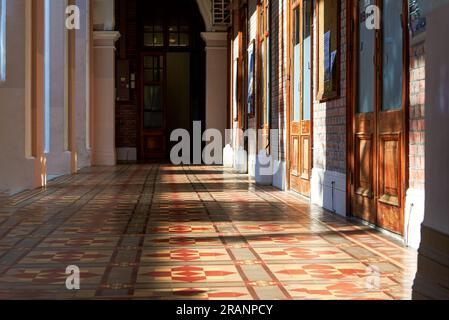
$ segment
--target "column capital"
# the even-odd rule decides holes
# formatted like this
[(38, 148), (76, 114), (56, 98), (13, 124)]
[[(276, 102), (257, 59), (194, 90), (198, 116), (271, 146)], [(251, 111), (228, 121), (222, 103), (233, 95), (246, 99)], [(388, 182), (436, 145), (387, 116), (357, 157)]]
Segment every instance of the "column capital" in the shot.
[(226, 48), (227, 46), (228, 33), (226, 32), (205, 32), (201, 33), (201, 35), (202, 39), (206, 42), (206, 49), (212, 47), (222, 48)]
[(115, 42), (120, 38), (121, 34), (117, 31), (94, 31), (93, 33), (94, 47), (97, 48), (115, 48)]

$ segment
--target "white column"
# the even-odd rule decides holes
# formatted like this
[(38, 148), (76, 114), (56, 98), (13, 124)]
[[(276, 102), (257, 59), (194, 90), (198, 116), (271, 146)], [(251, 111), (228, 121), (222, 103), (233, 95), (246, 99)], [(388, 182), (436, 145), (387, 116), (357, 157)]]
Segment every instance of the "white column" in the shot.
[(449, 85), (449, 63), (447, 56), (449, 45), (441, 31), (449, 29), (449, 22), (447, 18), (449, 14), (449, 1), (433, 1), (434, 6), (427, 16), (427, 25), (425, 51), (426, 55), (426, 138), (426, 164), (425, 217), (422, 225), (421, 242), (418, 261), (418, 271), (414, 285), (414, 299), (449, 299), (448, 283), (449, 267), (449, 257), (448, 253), (449, 243), (449, 175), (448, 171), (449, 155), (449, 93), (447, 89)]
[(35, 159), (31, 157), (31, 88), (32, 84), (31, 73), (31, 38), (32, 34), (31, 15), (31, 1), (27, 0), (7, 1), (6, 12), (6, 29), (4, 34), (6, 43), (6, 76), (5, 81), (0, 81), (0, 198), (2, 193), (15, 193), (35, 186), (34, 179), (35, 168), (34, 167)]
[(77, 30), (75, 42), (75, 57), (76, 61), (75, 78), (75, 102), (76, 112), (75, 110), (76, 136), (77, 164), (77, 170), (91, 165), (91, 157), (90, 150), (88, 148), (88, 111), (88, 105), (89, 93), (86, 86), (90, 85), (88, 75), (88, 66), (89, 60), (87, 46), (89, 45), (88, 38), (90, 35), (90, 24), (88, 24), (89, 2), (86, 0), (77, 0), (77, 4), (80, 8), (81, 12), (85, 12), (87, 14), (82, 14), (80, 18), (81, 29)]
[(71, 153), (67, 147), (67, 133), (66, 129), (68, 125), (66, 120), (67, 114), (67, 74), (68, 70), (67, 59), (67, 47), (66, 43), (67, 33), (65, 26), (65, 5), (63, 1), (57, 0), (51, 0), (50, 11), (51, 9), (50, 42), (51, 49), (50, 56), (50, 86), (49, 90), (50, 98), (50, 149), (47, 155), (47, 173), (49, 177), (63, 175), (71, 173)]
[(227, 124), (227, 70), (228, 66), (227, 55), (227, 33), (223, 32), (202, 32), (202, 37), (206, 43), (206, 120), (205, 129), (217, 129), (222, 132), (223, 139), (225, 136), (225, 132)]
[(116, 164), (115, 135), (115, 43), (120, 37), (119, 32), (113, 31), (96, 31), (94, 34), (94, 97), (94, 111), (93, 115), (94, 119), (93, 136), (93, 164), (100, 166), (112, 166)]

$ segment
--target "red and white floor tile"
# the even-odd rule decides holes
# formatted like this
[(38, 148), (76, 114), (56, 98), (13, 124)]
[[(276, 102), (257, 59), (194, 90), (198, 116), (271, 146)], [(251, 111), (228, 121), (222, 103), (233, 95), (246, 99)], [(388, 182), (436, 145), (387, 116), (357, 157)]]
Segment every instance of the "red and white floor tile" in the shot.
[[(73, 176), (63, 177), (51, 182), (46, 189), (25, 192), (10, 198), (0, 209), (0, 299), (208, 299), (409, 299), (416, 267), (416, 252), (408, 249), (387, 236), (366, 227), (354, 224), (310, 205), (291, 194), (280, 192), (272, 188), (255, 186), (245, 175), (236, 175), (217, 167), (175, 167), (167, 165), (124, 165), (111, 168), (89, 168)], [(79, 266), (81, 273), (81, 289), (73, 292), (66, 289), (66, 268), (70, 265)]]

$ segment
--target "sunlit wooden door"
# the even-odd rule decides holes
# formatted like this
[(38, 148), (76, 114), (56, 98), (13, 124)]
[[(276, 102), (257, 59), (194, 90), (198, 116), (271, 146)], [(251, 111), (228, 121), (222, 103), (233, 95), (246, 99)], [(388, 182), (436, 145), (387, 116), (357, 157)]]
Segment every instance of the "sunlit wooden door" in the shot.
[(312, 138), (311, 134), (312, 122), (312, 31), (312, 0), (301, 0), (293, 3), (292, 10), (292, 27), (293, 35), (292, 62), (292, 107), (290, 121), (290, 188), (295, 191), (308, 197), (310, 196), (310, 184), (312, 165)]
[[(356, 0), (354, 24), (356, 26), (354, 51), (355, 55), (354, 77), (358, 80), (353, 83), (355, 87), (353, 126), (353, 168), (351, 174), (351, 195), (352, 213), (356, 216), (398, 234), (404, 234), (404, 194), (406, 186), (406, 172), (405, 163), (406, 153), (405, 114), (407, 107), (406, 93), (407, 73), (406, 45), (407, 8), (406, 1), (390, 0)], [(369, 17), (366, 13), (366, 6), (374, 4), (378, 6), (382, 13), (382, 21), (380, 30), (368, 28), (366, 22)]]

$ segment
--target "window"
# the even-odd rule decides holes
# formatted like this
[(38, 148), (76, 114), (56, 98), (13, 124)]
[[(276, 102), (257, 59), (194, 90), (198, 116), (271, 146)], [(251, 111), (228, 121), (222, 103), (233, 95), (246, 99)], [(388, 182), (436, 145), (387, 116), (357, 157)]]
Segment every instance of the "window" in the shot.
[(150, 25), (146, 25), (144, 28), (144, 45), (147, 47), (160, 47), (164, 46), (164, 32), (162, 25), (157, 24), (154, 24)]
[(190, 44), (190, 29), (187, 23), (182, 21), (175, 21), (170, 24), (169, 29), (169, 46), (172, 47), (188, 47)]
[(257, 89), (258, 103), (258, 120), (259, 128), (263, 131), (262, 136), (262, 141), (259, 141), (259, 150), (265, 149), (269, 153), (270, 139), (270, 94), (271, 90), (270, 75), (270, 37), (269, 33), (270, 27), (270, 6), (268, 0), (261, 0), (258, 7), (259, 12), (258, 19), (259, 19), (258, 26), (258, 65), (257, 69), (258, 77)]
[(403, 30), (402, 25), (403, 9), (403, 5), (402, 1), (392, 0), (383, 0), (383, 13), (385, 18), (383, 20), (383, 33), (382, 42), (383, 53), (382, 64), (383, 83), (382, 96), (382, 108), (385, 110), (392, 110), (401, 109), (403, 104), (402, 98), (403, 92)]
[(339, 28), (340, 12), (340, 0), (318, 0), (318, 55), (319, 61), (318, 72), (318, 100), (327, 100), (339, 97), (339, 72), (340, 50), (339, 46), (340, 42), (340, 32)]
[(259, 54), (259, 65), (258, 69), (259, 75), (258, 87), (259, 99), (259, 124), (261, 129), (268, 129), (270, 120), (269, 116), (270, 114), (269, 109), (270, 95), (269, 97), (270, 89), (270, 75), (269, 70), (270, 64), (269, 57), (270, 48), (269, 39), (269, 28), (270, 24), (269, 13), (269, 0), (261, 0), (259, 7), (259, 46), (258, 50)]
[(164, 12), (162, 8), (154, 5), (149, 7), (145, 6), (145, 11), (148, 12), (145, 19), (144, 26), (144, 47), (163, 47), (165, 44), (165, 33), (163, 21)]
[(160, 5), (156, 5), (150, 1), (142, 6), (145, 16), (143, 22), (143, 43), (145, 48), (155, 48), (159, 49), (163, 47), (176, 48), (187, 48), (191, 46), (191, 38), (192, 30), (194, 27), (189, 20), (189, 12), (190, 8), (187, 1), (171, 6), (171, 2)]
[(0, 81), (5, 81), (6, 75), (6, 0), (0, 0)]
[(48, 154), (50, 151), (50, 92), (51, 88), (50, 73), (50, 67), (51, 57), (50, 53), (51, 47), (51, 40), (50, 36), (51, 22), (50, 20), (51, 16), (51, 5), (50, 0), (45, 0), (44, 3), (44, 153)]

